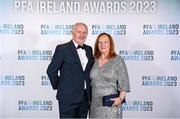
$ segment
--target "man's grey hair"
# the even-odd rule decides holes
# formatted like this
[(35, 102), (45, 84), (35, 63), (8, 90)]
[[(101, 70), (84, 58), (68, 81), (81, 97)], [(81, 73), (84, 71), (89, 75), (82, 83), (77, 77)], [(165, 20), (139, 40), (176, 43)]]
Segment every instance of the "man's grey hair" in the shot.
[(74, 24), (72, 28), (72, 31), (73, 33), (78, 25), (82, 25), (86, 27), (86, 28), (88, 32), (88, 28), (86, 24), (82, 22), (78, 22)]

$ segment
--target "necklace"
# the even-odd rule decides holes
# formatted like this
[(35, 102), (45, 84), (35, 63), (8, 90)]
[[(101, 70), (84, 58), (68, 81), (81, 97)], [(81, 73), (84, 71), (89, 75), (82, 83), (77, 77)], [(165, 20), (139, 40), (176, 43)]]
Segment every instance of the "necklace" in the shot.
[(104, 58), (105, 59), (100, 58), (98, 62), (99, 62), (99, 68), (103, 68), (101, 67), (106, 64), (108, 61), (108, 59)]
[(102, 61), (106, 60), (106, 58), (100, 58), (101, 62)]

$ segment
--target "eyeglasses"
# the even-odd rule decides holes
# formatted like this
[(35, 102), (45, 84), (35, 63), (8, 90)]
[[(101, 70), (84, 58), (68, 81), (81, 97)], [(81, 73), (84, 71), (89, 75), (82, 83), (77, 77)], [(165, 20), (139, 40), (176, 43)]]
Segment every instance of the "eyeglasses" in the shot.
[(99, 44), (97, 45), (101, 45), (105, 44), (105, 45), (110, 43), (107, 41), (102, 41), (104, 42), (101, 41), (97, 43)]

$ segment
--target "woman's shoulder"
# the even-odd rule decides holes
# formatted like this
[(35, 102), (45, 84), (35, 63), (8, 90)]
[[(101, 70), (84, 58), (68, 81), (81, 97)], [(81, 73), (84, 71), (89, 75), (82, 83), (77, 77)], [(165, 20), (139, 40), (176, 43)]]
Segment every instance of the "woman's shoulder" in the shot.
[(118, 65), (124, 63), (125, 63), (125, 62), (122, 56), (116, 54), (115, 58), (114, 59), (115, 64)]
[(121, 55), (116, 54), (114, 58), (115, 60), (116, 61), (120, 61), (124, 59), (120, 56)]

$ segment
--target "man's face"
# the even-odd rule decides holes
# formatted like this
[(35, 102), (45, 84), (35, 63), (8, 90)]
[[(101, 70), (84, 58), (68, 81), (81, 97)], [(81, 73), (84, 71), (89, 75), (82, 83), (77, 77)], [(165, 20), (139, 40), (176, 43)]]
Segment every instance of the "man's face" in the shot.
[(72, 30), (73, 40), (79, 45), (83, 45), (87, 37), (88, 31), (88, 30), (85, 26), (80, 24), (81, 25), (77, 25), (73, 31)]

